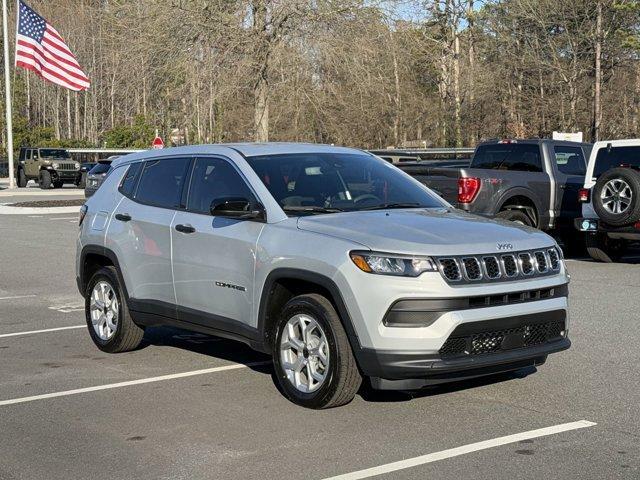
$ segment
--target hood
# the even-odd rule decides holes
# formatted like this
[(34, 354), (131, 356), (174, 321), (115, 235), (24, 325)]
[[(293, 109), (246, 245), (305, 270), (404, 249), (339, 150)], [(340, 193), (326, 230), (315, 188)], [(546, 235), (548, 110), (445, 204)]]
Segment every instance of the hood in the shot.
[[(355, 242), (365, 246), (374, 251), (438, 256), (489, 253), (511, 250), (515, 251), (541, 248), (555, 245), (554, 240), (546, 234), (536, 229), (517, 225), (503, 220), (491, 220), (454, 209), (413, 209), (349, 212), (300, 217), (298, 221), (298, 229), (328, 235)], [(499, 249), (498, 244), (510, 244), (512, 248)]]

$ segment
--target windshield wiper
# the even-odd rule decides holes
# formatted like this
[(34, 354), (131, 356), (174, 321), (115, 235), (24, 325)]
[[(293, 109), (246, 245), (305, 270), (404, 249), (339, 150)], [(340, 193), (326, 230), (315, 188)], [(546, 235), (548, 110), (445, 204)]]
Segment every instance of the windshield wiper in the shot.
[(333, 213), (342, 212), (343, 210), (338, 208), (334, 208), (315, 206), (283, 206), (282, 209), (286, 212), (298, 212), (321, 213)]
[(388, 203), (367, 207), (360, 209), (361, 210), (378, 210), (391, 209), (414, 208), (427, 208), (419, 203), (413, 203)]

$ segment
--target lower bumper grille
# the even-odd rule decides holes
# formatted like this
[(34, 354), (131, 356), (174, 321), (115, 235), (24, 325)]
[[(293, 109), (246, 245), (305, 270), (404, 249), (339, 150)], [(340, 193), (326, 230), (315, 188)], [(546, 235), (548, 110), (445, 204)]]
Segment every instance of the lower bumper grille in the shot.
[(511, 328), (482, 330), (465, 334), (457, 333), (458, 329), (454, 331), (441, 348), (439, 352), (442, 358), (448, 358), (462, 356), (471, 356), (488, 354), (520, 348), (526, 348), (540, 345), (563, 338), (565, 329), (565, 319), (542, 322), (528, 323), (524, 322)]

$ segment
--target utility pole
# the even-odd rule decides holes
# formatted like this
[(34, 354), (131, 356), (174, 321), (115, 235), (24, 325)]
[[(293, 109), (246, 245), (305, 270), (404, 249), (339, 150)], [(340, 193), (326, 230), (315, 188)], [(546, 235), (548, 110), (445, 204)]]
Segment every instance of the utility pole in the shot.
[(7, 130), (6, 143), (6, 150), (8, 159), (9, 175), (9, 189), (15, 188), (13, 149), (12, 114), (12, 110), (10, 72), (9, 49), (8, 30), (8, 20), (7, 0), (2, 0), (3, 30), (4, 52), (4, 65), (5, 87), (5, 99), (6, 121)]

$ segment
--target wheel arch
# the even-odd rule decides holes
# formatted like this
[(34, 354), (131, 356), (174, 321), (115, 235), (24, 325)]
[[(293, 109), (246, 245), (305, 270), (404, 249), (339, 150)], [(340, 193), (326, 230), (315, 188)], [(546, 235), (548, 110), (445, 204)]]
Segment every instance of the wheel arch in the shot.
[(94, 245), (87, 245), (82, 248), (79, 263), (78, 289), (83, 297), (86, 291), (87, 285), (92, 276), (101, 268), (108, 266), (114, 266), (127, 304), (129, 303), (129, 297), (127, 289), (117, 257), (113, 251), (105, 247), (101, 247)]
[(494, 212), (494, 215), (502, 211), (515, 209), (524, 211), (532, 220), (535, 226), (540, 227), (541, 221), (542, 206), (536, 196), (532, 194), (532, 192), (523, 188), (513, 188), (504, 193), (498, 202), (496, 202), (497, 207)]
[(273, 340), (271, 334), (279, 311), (290, 298), (307, 293), (318, 293), (323, 295), (331, 302), (338, 313), (352, 349), (356, 358), (360, 345), (348, 310), (338, 287), (332, 279), (321, 274), (303, 269), (279, 268), (270, 272), (265, 281), (260, 294), (258, 317), (258, 330), (262, 336), (265, 349), (271, 351)]

